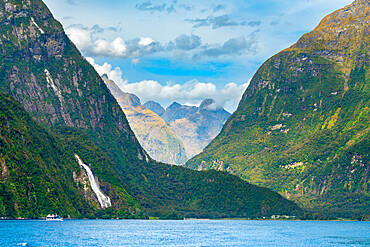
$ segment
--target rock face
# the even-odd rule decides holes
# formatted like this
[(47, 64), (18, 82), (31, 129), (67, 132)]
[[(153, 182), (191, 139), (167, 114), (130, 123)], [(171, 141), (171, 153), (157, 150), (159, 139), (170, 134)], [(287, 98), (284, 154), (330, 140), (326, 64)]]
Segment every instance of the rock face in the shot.
[[(104, 81), (111, 92), (124, 112), (128, 120), (131, 127), (143, 148), (147, 151), (150, 156), (155, 160), (169, 164), (184, 165), (188, 159), (187, 159), (185, 150), (182, 143), (171, 128), (166, 123), (162, 118), (152, 111), (142, 106), (140, 100), (136, 95), (122, 92), (116, 84), (112, 80), (106, 79)], [(103, 79), (108, 77), (101, 76)]]
[[(52, 16), (42, 1), (33, 1), (24, 1), (24, 5), (16, 1), (0, 1), (0, 7), (4, 11), (0, 18), (2, 35), (0, 39), (1, 45), (0, 54), (2, 63), (1, 68), (0, 90), (7, 93), (22, 103), (26, 110), (40, 123), (44, 126), (51, 126), (66, 125), (72, 127), (81, 128), (93, 134), (96, 140), (104, 145), (111, 136), (115, 136), (121, 139), (117, 145), (126, 146), (129, 154), (136, 157), (141, 156), (145, 160), (146, 154), (141, 148), (129, 126), (124, 115), (107, 88), (93, 68), (83, 59), (73, 43), (68, 39), (61, 26)], [(112, 117), (116, 118), (113, 122)]]
[(146, 102), (143, 106), (148, 109), (152, 111), (158, 115), (161, 116), (164, 114), (165, 110), (159, 103), (153, 101), (149, 101), (147, 102)]
[[(117, 192), (113, 203), (115, 209), (128, 212), (133, 217), (139, 213), (136, 209), (141, 210), (138, 204), (126, 190), (128, 186), (122, 183), (115, 189), (111, 188), (118, 179), (116, 173), (122, 175), (122, 166), (150, 161), (149, 157), (141, 147), (130, 128), (125, 116), (109, 91), (94, 69), (81, 55), (75, 46), (68, 38), (64, 32), (60, 23), (55, 20), (43, 2), (38, 0), (11, 1), (0, 0), (0, 7), (0, 44), (0, 91), (14, 97), (37, 122), (48, 131), (58, 126), (66, 126), (80, 129), (89, 134), (84, 139), (91, 139), (95, 142), (88, 147), (92, 149), (99, 147), (107, 157), (108, 162), (103, 163), (100, 171), (105, 170), (110, 176), (102, 178), (103, 189), (105, 194), (110, 194), (108, 190)], [(65, 208), (61, 211), (75, 217), (86, 216), (99, 208), (94, 206), (96, 198), (85, 193), (87, 202), (81, 203), (82, 198), (73, 198), (68, 201), (79, 204), (74, 208)], [(13, 209), (20, 217), (27, 216), (26, 212), (34, 205), (37, 209), (32, 216), (36, 217), (46, 213), (45, 208), (51, 208), (41, 204), (33, 204), (20, 200), (21, 204), (14, 202)], [(26, 191), (30, 189), (29, 197), (33, 199), (31, 191), (37, 191), (44, 181), (56, 181), (60, 178), (53, 177), (48, 180), (30, 175), (30, 180), (37, 182), (22, 185), (20, 189)], [(72, 169), (64, 176), (69, 176), (64, 184), (69, 191), (77, 190), (78, 183), (68, 184), (74, 172), (78, 178), (81, 171), (77, 165), (78, 170)], [(61, 150), (59, 155), (70, 164), (76, 164), (77, 161), (68, 159), (75, 154)], [(89, 159), (79, 153), (89, 146), (84, 142), (77, 152), (86, 163)], [(51, 176), (60, 172), (59, 167), (52, 171), (46, 169), (46, 173)], [(49, 194), (38, 194), (35, 200), (39, 203)], [(27, 174), (27, 168), (19, 166), (17, 173), (22, 174)], [(37, 156), (29, 155), (24, 162), (31, 161), (38, 160)], [(67, 202), (60, 193), (55, 192), (57, 200)], [(55, 156), (44, 162), (59, 163)], [(37, 149), (33, 142), (28, 142), (28, 149)], [(9, 194), (16, 198), (17, 192), (10, 189)], [(136, 202), (131, 206), (126, 205), (127, 201)], [(77, 196), (71, 192), (67, 196)], [(108, 173), (107, 167), (111, 167)]]
[(184, 165), (187, 160), (200, 152), (215, 138), (230, 115), (227, 111), (217, 105), (213, 99), (206, 99), (202, 101), (199, 107), (193, 106), (182, 105), (176, 102), (172, 103), (166, 110), (158, 103), (153, 101), (148, 101), (142, 107), (138, 99), (135, 95), (122, 92), (113, 82), (108, 80), (107, 76), (103, 74), (102, 78), (106, 81), (108, 87), (111, 91), (124, 111), (132, 128), (141, 144), (151, 157), (159, 161), (171, 164)]
[(297, 43), (266, 61), (258, 70), (244, 94), (237, 110), (228, 120), (222, 131), (210, 145), (199, 155), (188, 162), (188, 166), (197, 169), (210, 169), (227, 170), (255, 184), (266, 186), (297, 202), (307, 208), (322, 208), (328, 215), (332, 212), (338, 215), (353, 217), (370, 213), (369, 195), (370, 149), (370, 95), (369, 91), (370, 31), (370, 1), (358, 0), (352, 4), (325, 17), (316, 29), (304, 35)]
[(163, 113), (162, 118), (168, 123), (170, 123), (178, 119), (183, 119), (188, 117), (192, 114), (196, 112), (197, 112), (198, 108), (196, 106), (192, 106), (182, 105), (176, 102), (174, 102), (168, 107), (166, 109), (165, 113)]
[(214, 100), (210, 99), (205, 99), (200, 105), (200, 107), (190, 106), (184, 106), (177, 103), (174, 103), (168, 107), (163, 115), (163, 117), (179, 138), (184, 144), (187, 155), (190, 158), (199, 153), (214, 139), (221, 130), (223, 125), (226, 121), (230, 114), (221, 107), (217, 106)]
[[(87, 135), (79, 132), (75, 129), (67, 127), (55, 128), (51, 131), (39, 125), (24, 109), (15, 99), (7, 95), (0, 93), (0, 203), (0, 217), (15, 218), (36, 218), (56, 212), (64, 217), (79, 217), (94, 216), (96, 212), (102, 208), (95, 193), (92, 185), (85, 170), (79, 166), (73, 158), (74, 152), (78, 153), (90, 162), (90, 166), (95, 180), (99, 180), (100, 186), (109, 198), (114, 198), (113, 204), (108, 204), (115, 213), (105, 216), (110, 217), (123, 217), (144, 218), (141, 208), (118, 186), (113, 187), (110, 183), (118, 179), (108, 162), (104, 161), (104, 153), (94, 152), (97, 148), (89, 139)], [(73, 140), (74, 144), (70, 145), (66, 139)], [(103, 178), (107, 174), (111, 175), (111, 179)], [(62, 132), (64, 138), (60, 138)]]
[[(197, 172), (183, 167), (167, 165), (153, 161), (139, 144), (121, 108), (93, 67), (83, 58), (75, 46), (65, 34), (61, 26), (54, 18), (41, 0), (0, 0), (0, 91), (7, 96), (0, 98), (1, 105), (0, 118), (0, 217), (39, 217), (49, 213), (54, 207), (65, 214), (78, 217), (123, 218), (141, 218), (150, 216), (166, 218), (199, 217), (260, 217), (275, 214), (295, 214), (301, 212), (298, 206), (270, 190), (252, 185), (234, 176), (215, 171)], [(99, 184), (101, 191), (111, 199), (112, 206), (107, 209), (101, 209), (95, 195), (89, 191), (88, 180), (74, 156), (76, 153), (90, 169)], [(135, 104), (135, 98), (129, 98), (130, 102)], [(14, 110), (18, 114), (9, 114)]]

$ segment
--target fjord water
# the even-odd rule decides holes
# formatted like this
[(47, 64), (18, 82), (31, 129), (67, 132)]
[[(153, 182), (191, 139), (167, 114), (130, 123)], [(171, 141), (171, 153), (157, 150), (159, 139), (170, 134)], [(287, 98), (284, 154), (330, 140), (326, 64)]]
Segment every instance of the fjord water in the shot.
[(204, 220), (167, 221), (145, 220), (66, 220), (62, 222), (55, 222), (31, 220), (0, 221), (0, 246), (370, 246), (370, 222), (285, 221)]

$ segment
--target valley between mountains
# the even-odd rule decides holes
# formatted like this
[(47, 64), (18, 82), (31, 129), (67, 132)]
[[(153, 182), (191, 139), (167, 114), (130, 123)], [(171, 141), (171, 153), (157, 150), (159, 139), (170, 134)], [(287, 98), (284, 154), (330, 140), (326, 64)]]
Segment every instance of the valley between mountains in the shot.
[(206, 99), (201, 103), (199, 107), (183, 105), (175, 102), (165, 109), (158, 103), (150, 101), (142, 105), (139, 98), (133, 94), (123, 92), (117, 85), (104, 74), (102, 78), (124, 112), (134, 132), (140, 143), (150, 156), (158, 161), (170, 164), (180, 165), (184, 165), (186, 161), (202, 151), (220, 131), (230, 114), (216, 103), (213, 99)]
[(130, 126), (122, 109), (103, 80), (85, 59), (66, 35), (61, 25), (53, 16), (41, 0), (0, 0), (0, 7), (0, 75), (0, 116), (1, 122), (0, 141), (0, 218), (40, 218), (52, 213), (59, 213), (62, 217), (81, 218), (137, 218), (142, 219), (152, 217), (164, 219), (200, 218), (253, 218), (268, 217), (272, 215), (301, 215), (305, 213), (295, 203), (268, 189), (253, 185), (233, 175), (217, 171), (196, 171), (180, 166), (169, 165), (155, 161), (141, 146)]
[(227, 121), (220, 133), (203, 152), (189, 161), (185, 166), (200, 170), (212, 169), (230, 172), (252, 183), (269, 188), (294, 201), (303, 208), (324, 211), (334, 216), (359, 218), (370, 214), (370, 183), (369, 179), (370, 165), (370, 117), (369, 113), (370, 93), (370, 42), (369, 38), (370, 24), (370, 2), (366, 0), (356, 0), (351, 4), (325, 17), (313, 31), (304, 35), (293, 45), (267, 60), (257, 71), (243, 96), (238, 108)]
[(279, 216), (298, 219), (335, 219), (340, 218), (368, 220), (370, 216), (370, 131), (370, 58), (370, 1), (359, 0), (325, 17), (313, 31), (304, 35), (297, 43), (270, 58), (259, 68), (245, 92), (236, 111), (232, 115), (211, 99), (206, 99), (198, 106), (181, 105), (175, 102), (165, 109), (153, 100), (144, 103), (135, 95), (124, 92), (106, 75), (99, 75), (66, 35), (61, 25), (41, 0), (0, 0), (0, 219), (42, 218), (53, 212), (67, 218), (128, 218), (132, 219), (235, 218), (264, 219)]

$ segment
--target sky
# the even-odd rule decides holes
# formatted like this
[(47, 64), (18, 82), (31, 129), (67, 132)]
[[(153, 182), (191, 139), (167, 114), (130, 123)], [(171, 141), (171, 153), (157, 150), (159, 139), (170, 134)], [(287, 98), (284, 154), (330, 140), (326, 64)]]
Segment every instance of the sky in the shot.
[(56, 19), (61, 22), (67, 34), (84, 56), (101, 75), (105, 73), (125, 92), (134, 93), (141, 99), (142, 103), (151, 100), (161, 103), (165, 108), (175, 101), (182, 104), (199, 105), (203, 99), (212, 98), (221, 106), (231, 112), (235, 110), (243, 93), (257, 69), (270, 57), (295, 43), (303, 34), (313, 30), (326, 15), (351, 3), (352, 0), (232, 0), (225, 1), (199, 0), (76, 0), (44, 0)]

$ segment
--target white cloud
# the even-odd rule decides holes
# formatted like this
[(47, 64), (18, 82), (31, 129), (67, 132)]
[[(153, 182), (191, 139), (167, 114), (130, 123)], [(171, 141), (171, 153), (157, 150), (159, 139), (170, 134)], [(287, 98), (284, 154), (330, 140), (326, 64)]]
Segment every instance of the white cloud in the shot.
[(89, 48), (90, 52), (97, 56), (102, 55), (100, 56), (119, 57), (126, 57), (127, 55), (126, 50), (127, 52), (127, 47), (124, 40), (121, 38), (117, 38), (111, 42), (101, 39), (94, 41), (92, 46), (90, 47)]
[[(172, 41), (165, 44), (161, 44), (150, 37), (145, 37), (128, 40), (118, 37), (111, 41), (104, 39), (95, 37), (105, 30), (118, 29), (116, 28), (102, 28), (96, 25), (90, 28), (79, 25), (73, 25), (66, 28), (66, 33), (72, 41), (84, 55), (91, 57), (96, 57), (98, 56), (110, 58), (139, 58), (148, 55), (158, 53), (165, 53), (171, 56), (175, 55), (181, 58), (201, 59), (214, 58), (222, 56), (239, 56), (248, 53), (254, 53), (257, 45), (256, 32), (252, 33), (248, 38), (242, 37), (230, 38), (222, 44), (202, 44), (201, 38), (196, 35), (190, 35), (182, 34), (178, 36)], [(134, 65), (136, 60), (132, 60)]]
[[(165, 11), (169, 14), (170, 13), (175, 13), (176, 11), (175, 5), (173, 4), (169, 4), (167, 5), (166, 3), (162, 4), (154, 4), (149, 1), (145, 1), (147, 2), (137, 3), (135, 7), (135, 8), (141, 11), (149, 11), (153, 14), (156, 11), (161, 12)], [(173, 2), (176, 4), (177, 2), (177, 0)]]
[(149, 37), (138, 38), (131, 40), (126, 41), (120, 37), (115, 38), (112, 42), (101, 38), (95, 38), (95, 34), (102, 32), (102, 28), (94, 26), (93, 28), (87, 28), (80, 25), (73, 25), (66, 28), (66, 32), (69, 37), (72, 41), (78, 48), (81, 51), (88, 56), (97, 56), (110, 57), (127, 58), (149, 54), (163, 50), (162, 47), (153, 39)]
[(193, 35), (190, 36), (183, 34), (175, 38), (175, 42), (174, 42), (176, 49), (181, 50), (192, 50), (199, 47), (201, 44), (201, 39), (199, 36)]
[(92, 34), (90, 30), (84, 29), (76, 26), (72, 26), (66, 29), (66, 33), (74, 44), (78, 47), (79, 50), (85, 50), (91, 44), (92, 40)]
[(180, 84), (175, 84), (167, 83), (167, 85), (161, 85), (158, 81), (152, 80), (145, 80), (133, 83), (129, 83), (122, 79), (123, 73), (119, 67), (114, 68), (109, 64), (105, 62), (103, 65), (96, 64), (93, 58), (86, 58), (94, 67), (100, 75), (107, 74), (109, 78), (116, 82), (117, 85), (125, 92), (132, 93), (136, 95), (144, 102), (151, 100), (159, 102), (166, 102), (169, 104), (175, 101), (184, 104), (195, 105), (199, 105), (201, 101), (207, 98), (213, 98), (217, 103), (217, 105), (227, 107), (229, 111), (234, 111), (241, 98), (241, 97), (249, 83), (245, 83), (241, 85), (232, 82), (227, 84), (219, 90), (214, 83), (206, 83), (195, 80), (190, 81), (182, 85)]
[(210, 48), (204, 50), (202, 55), (205, 55), (210, 57), (214, 57), (236, 55), (241, 55), (248, 52), (253, 54), (256, 50), (256, 48), (258, 43), (255, 38), (255, 36), (257, 32), (256, 32), (251, 35), (250, 36), (248, 40), (244, 37), (242, 37), (232, 38), (228, 40), (221, 46), (214, 47)]
[(139, 64), (141, 62), (140, 59), (136, 58), (135, 58), (131, 60), (131, 63), (135, 65)]
[(102, 65), (97, 64), (93, 58), (89, 57), (87, 57), (86, 60), (93, 66), (100, 76), (104, 75), (102, 74), (107, 74), (109, 79), (113, 80), (114, 81), (119, 85), (122, 85), (127, 83), (128, 82), (122, 79), (123, 75), (123, 74), (120, 68), (118, 67), (117, 67), (113, 69), (112, 65), (106, 62)]
[(144, 37), (146, 38), (141, 38), (139, 42), (137, 43), (142, 46), (147, 46), (155, 42), (155, 40), (153, 40), (153, 39), (149, 37)]
[(183, 85), (177, 84), (169, 85), (162, 85), (158, 82), (153, 80), (145, 80), (135, 83), (127, 83), (120, 86), (123, 91), (135, 94), (144, 102), (151, 100), (171, 103), (174, 101), (181, 103), (185, 103), (193, 105), (199, 105), (201, 101), (207, 98), (213, 98), (217, 103), (217, 105), (224, 106), (229, 105), (229, 110), (233, 111), (239, 102), (248, 84), (237, 85), (236, 83), (227, 83), (222, 89), (218, 89), (213, 83), (205, 83), (194, 80)]
[[(205, 26), (211, 26), (213, 30), (214, 29), (225, 27), (246, 26), (251, 26), (248, 22), (244, 21), (239, 22), (232, 19), (229, 15), (225, 14), (226, 15), (216, 16), (217, 17), (212, 16), (208, 16), (207, 18), (188, 19), (184, 20), (191, 23), (193, 23), (193, 28), (197, 28)], [(256, 24), (252, 25), (253, 26)]]

